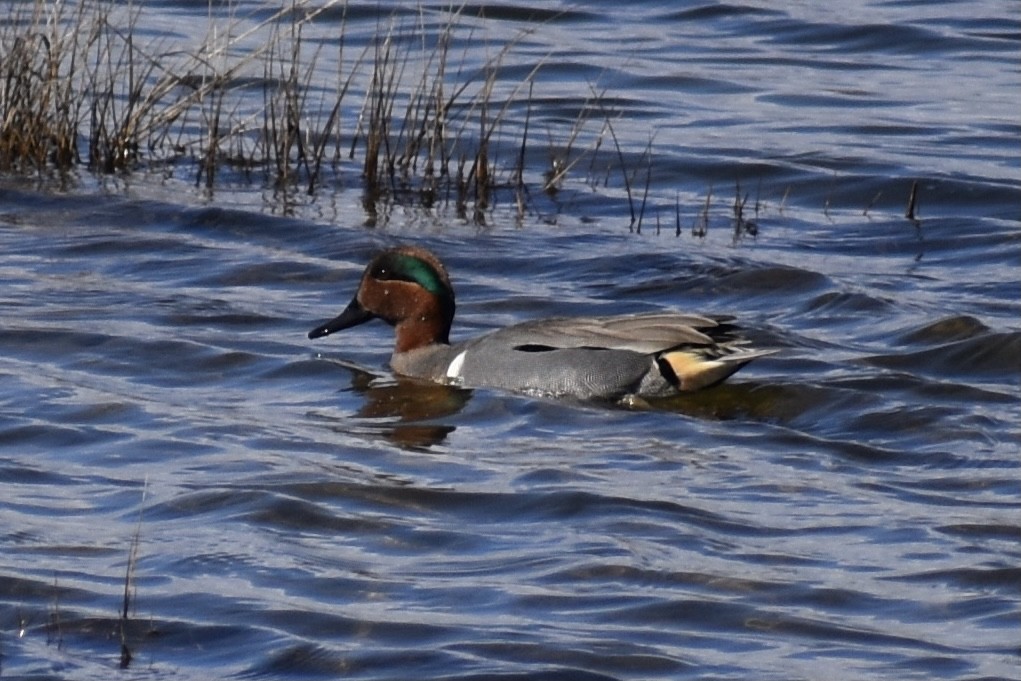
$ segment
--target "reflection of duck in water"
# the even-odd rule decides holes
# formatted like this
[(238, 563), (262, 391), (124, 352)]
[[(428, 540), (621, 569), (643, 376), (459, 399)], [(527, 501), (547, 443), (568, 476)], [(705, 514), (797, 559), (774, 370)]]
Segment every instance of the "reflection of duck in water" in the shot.
[(460, 412), (471, 397), (471, 391), (452, 386), (406, 377), (383, 376), (342, 360), (328, 360), (351, 374), (351, 389), (363, 401), (352, 419), (349, 414), (338, 418), (326, 412), (315, 415), (329, 428), (337, 432), (375, 439), (382, 438), (403, 448), (422, 449), (441, 443), (457, 427), (444, 422), (445, 418)]
[(354, 298), (340, 315), (309, 332), (309, 338), (319, 338), (379, 317), (395, 327), (396, 342), (390, 365), (397, 374), (466, 387), (492, 387), (533, 394), (618, 399), (629, 396), (654, 397), (695, 390), (719, 383), (752, 360), (774, 351), (749, 349), (728, 318), (672, 313), (654, 313), (614, 316), (540, 319), (510, 326), (452, 346), (448, 339), (455, 309), (454, 293), (445, 269), (436, 256), (422, 248), (406, 246), (383, 251), (368, 264)]

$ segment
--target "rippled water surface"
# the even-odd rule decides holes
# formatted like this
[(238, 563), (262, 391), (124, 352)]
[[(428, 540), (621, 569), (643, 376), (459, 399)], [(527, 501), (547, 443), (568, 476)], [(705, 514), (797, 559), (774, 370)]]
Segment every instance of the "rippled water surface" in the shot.
[[(556, 6), (497, 3), (466, 12), (465, 61), (481, 63), (515, 34), (505, 77), (513, 85), (541, 61), (528, 114), (536, 143), (527, 162), (534, 176), (566, 142), (564, 129), (596, 90), (613, 106), (612, 127), (646, 208), (637, 230), (621, 177), (580, 163), (553, 194), (536, 192), (523, 216), (506, 197), (472, 221), (452, 207), (388, 204), (368, 212), (354, 171), (310, 198), (239, 180), (206, 193), (187, 172), (99, 178), (82, 173), (64, 185), (4, 177), (0, 196), (0, 678), (711, 679), (1016, 679), (1021, 677), (1021, 410), (1021, 158), (1021, 31), (1014, 2), (927, 3), (854, 1), (842, 3), (586, 3)], [(759, 345), (780, 348), (716, 388), (634, 410), (398, 381), (386, 369), (393, 333), (380, 323), (311, 343), (305, 332), (345, 305), (369, 256), (398, 241), (425, 245), (446, 260), (458, 294), (457, 338), (541, 315), (677, 308), (737, 315)], [(143, 11), (140, 26), (156, 35), (179, 36), (208, 21), (206, 7), (164, 2)], [(389, 6), (350, 6), (345, 31), (354, 45), (390, 19)], [(916, 221), (903, 217), (914, 181), (918, 181)], [(742, 221), (734, 221), (734, 196), (748, 194)], [(508, 112), (507, 129), (523, 125), (524, 107)], [(259, 6), (231, 8), (240, 23)], [(128, 618), (121, 617), (130, 564)], [(122, 644), (133, 656), (120, 672)]]

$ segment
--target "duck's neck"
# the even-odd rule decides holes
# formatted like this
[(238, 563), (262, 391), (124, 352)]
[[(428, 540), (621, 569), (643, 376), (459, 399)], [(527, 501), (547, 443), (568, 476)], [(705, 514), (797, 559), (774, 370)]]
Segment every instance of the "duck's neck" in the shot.
[(417, 316), (403, 321), (395, 325), (395, 352), (401, 353), (436, 344), (449, 344), (449, 322), (441, 317), (433, 316)]

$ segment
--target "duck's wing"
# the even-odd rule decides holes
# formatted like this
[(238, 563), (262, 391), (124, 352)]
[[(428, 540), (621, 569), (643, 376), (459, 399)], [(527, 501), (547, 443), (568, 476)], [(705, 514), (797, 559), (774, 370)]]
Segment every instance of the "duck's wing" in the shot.
[(674, 313), (648, 313), (616, 316), (553, 318), (532, 321), (505, 329), (518, 341), (516, 345), (523, 349), (597, 348), (632, 351), (644, 354), (654, 354), (678, 347), (700, 347), (741, 341), (732, 333), (734, 328), (726, 318)]

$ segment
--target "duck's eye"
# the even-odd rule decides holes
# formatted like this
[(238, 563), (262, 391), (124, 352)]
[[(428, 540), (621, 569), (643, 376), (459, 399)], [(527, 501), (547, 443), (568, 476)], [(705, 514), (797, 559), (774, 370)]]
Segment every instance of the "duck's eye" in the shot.
[(400, 263), (393, 264), (385, 262), (377, 265), (372, 272), (372, 277), (380, 281), (406, 281), (415, 282), (414, 277), (405, 271), (407, 268)]

